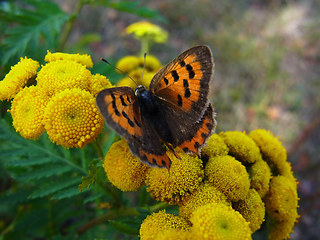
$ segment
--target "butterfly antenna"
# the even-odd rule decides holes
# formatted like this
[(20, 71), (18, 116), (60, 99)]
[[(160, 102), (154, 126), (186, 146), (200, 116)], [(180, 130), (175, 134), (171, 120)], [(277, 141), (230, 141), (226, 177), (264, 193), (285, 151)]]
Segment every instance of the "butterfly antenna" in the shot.
[(103, 61), (117, 70), (122, 73), (129, 77), (134, 83), (138, 86), (137, 82), (129, 75), (127, 75), (129, 74), (120, 69), (115, 66), (105, 59), (103, 58), (101, 58), (99, 59)]
[(145, 68), (146, 64), (146, 55), (148, 54), (144, 53), (144, 62), (142, 72), (141, 78), (141, 82), (142, 82)]

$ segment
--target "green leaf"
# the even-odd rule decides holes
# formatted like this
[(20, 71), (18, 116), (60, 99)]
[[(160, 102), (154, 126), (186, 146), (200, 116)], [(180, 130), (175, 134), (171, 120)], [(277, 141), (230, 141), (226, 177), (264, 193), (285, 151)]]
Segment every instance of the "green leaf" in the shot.
[(3, 54), (1, 58), (2, 64), (5, 65), (10, 60), (16, 57), (24, 55), (27, 49), (35, 51), (38, 47), (40, 42), (43, 38), (47, 40), (48, 48), (52, 48), (55, 43), (63, 25), (69, 18), (70, 16), (63, 12), (56, 3), (46, 0), (26, 0), (23, 6), (20, 7), (18, 1), (13, 4), (13, 8), (0, 9), (0, 19), (9, 23), (15, 22), (17, 25), (7, 28), (2, 37), (2, 41), (0, 47), (2, 48)]
[(72, 169), (70, 166), (66, 165), (60, 165), (62, 164), (56, 165), (51, 164), (43, 167), (38, 168), (28, 172), (24, 172), (24, 174), (22, 175), (18, 175), (12, 176), (15, 178), (20, 181), (35, 180), (43, 178), (45, 178), (60, 174), (65, 173), (72, 170)]
[(21, 159), (17, 160), (16, 157), (12, 159), (6, 159), (5, 164), (9, 167), (26, 167), (38, 165), (47, 164), (47, 163), (55, 161), (55, 159), (49, 157), (39, 158), (35, 158)]
[(88, 191), (91, 185), (95, 184), (97, 176), (98, 170), (98, 168), (93, 164), (91, 164), (91, 169), (89, 171), (89, 176), (87, 177), (83, 176), (82, 179), (81, 183), (79, 185), (79, 190), (81, 193), (84, 189), (88, 188)]
[(30, 190), (20, 189), (19, 191), (12, 193), (6, 193), (6, 195), (1, 196), (0, 199), (0, 204), (1, 206), (6, 205), (12, 205), (24, 203), (27, 201), (27, 197), (30, 193)]
[(48, 195), (53, 194), (61, 190), (75, 185), (79, 183), (81, 179), (80, 177), (75, 177), (73, 178), (69, 176), (70, 177), (64, 178), (62, 178), (57, 181), (53, 182), (50, 182), (44, 186), (31, 193), (28, 197), (29, 199), (33, 199), (43, 197)]
[(78, 195), (82, 193), (82, 192), (79, 191), (78, 186), (74, 186), (69, 188), (68, 188), (64, 190), (60, 191), (53, 195), (51, 199), (59, 200), (72, 197)]

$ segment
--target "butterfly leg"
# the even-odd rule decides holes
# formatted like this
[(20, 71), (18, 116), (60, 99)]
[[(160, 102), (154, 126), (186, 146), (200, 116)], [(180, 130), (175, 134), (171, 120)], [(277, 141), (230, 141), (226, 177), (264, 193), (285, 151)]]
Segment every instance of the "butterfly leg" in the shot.
[(177, 154), (172, 146), (168, 143), (164, 142), (164, 144), (174, 155), (177, 159), (181, 160), (181, 157)]

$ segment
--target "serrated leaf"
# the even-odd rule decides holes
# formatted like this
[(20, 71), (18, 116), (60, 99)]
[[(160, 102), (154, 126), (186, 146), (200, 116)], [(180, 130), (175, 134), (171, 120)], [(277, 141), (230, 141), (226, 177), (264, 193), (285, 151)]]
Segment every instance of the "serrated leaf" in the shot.
[(18, 176), (12, 176), (17, 179), (21, 181), (21, 180), (25, 181), (30, 180), (37, 180), (43, 178), (45, 178), (60, 174), (65, 173), (72, 170), (72, 169), (70, 166), (66, 165), (55, 165), (51, 164), (43, 167), (41, 167)]
[(12, 21), (18, 23), (18, 24), (7, 29), (2, 36), (3, 41), (1, 43), (3, 53), (1, 58), (2, 64), (5, 64), (14, 57), (21, 56), (27, 48), (30, 50), (32, 46), (38, 46), (41, 37), (44, 37), (50, 44), (52, 46), (60, 31), (62, 26), (69, 18), (69, 16), (61, 10), (57, 4), (51, 1), (43, 0), (45, 1), (37, 0), (28, 0), (24, 2), (28, 7), (25, 6), (19, 7), (19, 3), (15, 3), (15, 8), (13, 9), (0, 10), (0, 17), (5, 21)]
[(49, 157), (44, 157), (46, 158), (39, 158), (21, 159), (17, 160), (16, 158), (8, 160), (5, 161), (5, 165), (11, 167), (26, 167), (38, 165), (46, 164), (55, 160)]
[(79, 187), (79, 191), (81, 192), (85, 189), (87, 188), (89, 189), (91, 185), (93, 185), (96, 181), (97, 174), (98, 170), (96, 166), (92, 165), (91, 164), (91, 169), (89, 171), (89, 176), (87, 177), (84, 176), (83, 175), (82, 180), (78, 187)]
[(102, 197), (103, 195), (103, 193), (102, 192), (98, 192), (98, 193), (93, 194), (89, 196), (86, 198), (85, 197), (84, 204), (91, 202), (93, 202), (98, 199)]
[(31, 193), (28, 197), (30, 199), (40, 198), (48, 195), (53, 194), (61, 190), (77, 184), (81, 181), (81, 178), (79, 177), (75, 177), (73, 178), (69, 178), (59, 179), (58, 181), (52, 182), (51, 182), (43, 187), (42, 187)]
[(51, 199), (59, 200), (72, 197), (78, 195), (82, 193), (82, 192), (79, 191), (78, 186), (75, 186), (58, 192), (51, 197)]
[(23, 203), (27, 201), (27, 198), (31, 191), (32, 190), (24, 190), (22, 189), (17, 192), (12, 193), (8, 193), (5, 195), (0, 197), (0, 204), (3, 205), (12, 205), (19, 204)]

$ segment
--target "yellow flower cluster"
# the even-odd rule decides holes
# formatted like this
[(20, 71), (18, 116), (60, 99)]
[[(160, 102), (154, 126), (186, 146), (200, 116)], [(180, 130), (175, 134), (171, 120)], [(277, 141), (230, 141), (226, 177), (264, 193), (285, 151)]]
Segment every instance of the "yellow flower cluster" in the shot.
[[(117, 86), (128, 86), (134, 89), (139, 85), (143, 85), (148, 88), (151, 81), (156, 72), (161, 68), (161, 64), (159, 60), (155, 57), (151, 55), (147, 55), (146, 58), (145, 66), (144, 65), (144, 57), (138, 57), (129, 55), (131, 56), (126, 56), (120, 59), (116, 65), (116, 67), (129, 75), (119, 80)], [(143, 66), (144, 68), (143, 79), (142, 78)], [(134, 79), (133, 81), (130, 77)]]
[[(89, 55), (58, 53), (52, 53), (48, 51), (45, 57), (46, 64), (37, 72), (39, 67), (39, 63), (31, 59), (25, 58), (21, 58), (20, 62), (12, 68), (0, 85), (1, 100), (14, 98), (12, 104), (10, 111), (13, 119), (13, 126), (24, 138), (36, 140), (46, 131), (50, 140), (55, 143), (67, 148), (72, 147), (82, 148), (88, 143), (95, 139), (102, 130), (104, 121), (95, 104), (95, 98), (99, 91), (112, 86), (107, 78), (98, 74), (93, 75), (86, 67), (92, 67), (93, 63)], [(35, 78), (36, 82), (30, 87), (25, 86), (27, 82), (30, 78)]]
[[(144, 183), (153, 198), (179, 207), (179, 216), (169, 216), (175, 219), (184, 219), (189, 227), (178, 227), (168, 218), (163, 217), (164, 212), (151, 214), (142, 224), (140, 230), (141, 239), (251, 239), (251, 234), (258, 230), (265, 220), (270, 227), (269, 232), (269, 239), (284, 239), (288, 237), (298, 217), (297, 209), (298, 207), (297, 182), (286, 159), (286, 151), (279, 140), (266, 130), (258, 129), (247, 134), (243, 132), (231, 131), (212, 135), (203, 149), (200, 157), (187, 155), (181, 150), (175, 149), (181, 159), (175, 158), (174, 154), (169, 151), (167, 153), (172, 162), (171, 169), (155, 168), (143, 168), (134, 163), (137, 159), (131, 156), (126, 142), (122, 140), (120, 142), (114, 143), (107, 154), (104, 165), (108, 177), (113, 184), (124, 190), (136, 190)], [(116, 162), (114, 167), (111, 162)], [(128, 176), (126, 180), (123, 176)]]
[(167, 41), (168, 37), (168, 32), (163, 29), (159, 26), (151, 23), (149, 22), (144, 21), (140, 22), (137, 22), (130, 25), (126, 28), (126, 33), (129, 34), (133, 34), (137, 39), (141, 40), (146, 39), (155, 42), (159, 43), (163, 43)]

